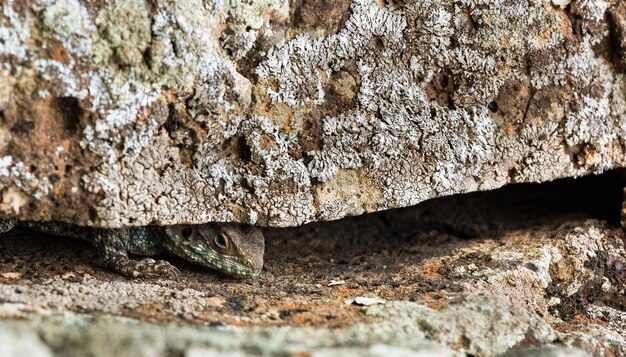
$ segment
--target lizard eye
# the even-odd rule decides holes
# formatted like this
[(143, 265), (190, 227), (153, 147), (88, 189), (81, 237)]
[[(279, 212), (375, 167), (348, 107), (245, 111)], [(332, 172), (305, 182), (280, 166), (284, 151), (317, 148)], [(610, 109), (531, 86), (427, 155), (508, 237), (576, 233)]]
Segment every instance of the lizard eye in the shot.
[(214, 241), (215, 246), (222, 251), (227, 251), (229, 246), (229, 238), (222, 231), (215, 236)]

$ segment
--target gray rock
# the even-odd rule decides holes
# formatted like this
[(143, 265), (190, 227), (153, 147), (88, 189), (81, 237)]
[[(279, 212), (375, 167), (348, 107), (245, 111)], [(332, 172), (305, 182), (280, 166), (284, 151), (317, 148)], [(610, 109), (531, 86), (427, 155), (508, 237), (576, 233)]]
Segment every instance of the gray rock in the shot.
[(463, 192), (492, 189), (513, 182), (537, 182), (592, 173), (625, 166), (626, 110), (624, 67), (626, 7), (605, 0), (568, 2), (507, 0), (320, 1), (308, 2), (167, 0), (151, 6), (144, 0), (97, 2), (82, 0), (5, 0), (0, 11), (0, 214), (35, 220), (52, 219), (92, 225), (109, 226), (236, 221), (272, 226), (292, 226), (390, 208), (414, 205), (429, 198)]
[(593, 356), (586, 352), (579, 349), (573, 348), (566, 348), (551, 346), (546, 347), (526, 349), (519, 349), (505, 353), (502, 357), (582, 357)]
[(42, 341), (34, 330), (18, 324), (2, 324), (0, 327), (0, 356), (27, 357), (44, 357), (53, 356), (52, 350), (45, 344)]
[[(71, 240), (34, 237), (29, 232), (0, 240), (0, 342), (10, 338), (12, 348), (32, 348), (39, 341), (58, 355), (243, 355), (384, 356), (388, 355), (495, 356), (503, 354), (541, 356), (581, 355), (618, 356), (626, 354), (626, 318), (620, 298), (624, 296), (626, 257), (622, 230), (595, 219), (539, 225), (513, 217), (489, 194), (488, 206), (495, 205), (501, 215), (486, 214), (471, 197), (429, 203), (393, 216), (389, 215), (387, 224), (374, 217), (363, 216), (293, 229), (267, 230), (268, 250), (266, 270), (255, 280), (233, 280), (181, 265), (181, 277), (131, 281), (87, 265), (88, 259)], [(412, 230), (438, 219), (437, 214), (448, 221), (449, 232), (459, 231), (469, 217), (480, 228), (486, 218), (494, 227), (510, 228), (482, 233), (480, 239), (473, 240), (431, 230), (423, 232)], [(358, 296), (384, 297), (383, 303), (368, 306), (348, 305), (344, 301)], [(347, 283), (328, 287), (325, 282), (339, 278)], [(476, 209), (461, 214), (455, 203)], [(400, 233), (392, 233), (396, 224), (405, 227)]]

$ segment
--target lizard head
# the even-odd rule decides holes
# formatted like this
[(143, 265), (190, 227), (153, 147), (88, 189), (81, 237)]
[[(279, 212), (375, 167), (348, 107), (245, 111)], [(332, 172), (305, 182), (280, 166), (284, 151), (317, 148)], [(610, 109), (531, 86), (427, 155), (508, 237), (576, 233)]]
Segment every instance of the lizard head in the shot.
[(169, 250), (184, 259), (199, 265), (215, 269), (231, 275), (242, 277), (254, 277), (258, 276), (263, 266), (264, 240), (262, 232), (256, 226), (233, 223), (208, 223), (197, 225), (178, 225), (166, 227), (167, 233)]

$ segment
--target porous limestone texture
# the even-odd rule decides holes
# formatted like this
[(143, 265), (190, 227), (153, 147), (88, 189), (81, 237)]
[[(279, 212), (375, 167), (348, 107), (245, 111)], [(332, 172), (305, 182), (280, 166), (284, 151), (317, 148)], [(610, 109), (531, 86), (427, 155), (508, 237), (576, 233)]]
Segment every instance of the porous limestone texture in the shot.
[[(128, 279), (90, 265), (89, 245), (81, 241), (51, 237), (28, 231), (12, 231), (0, 240), (0, 356), (40, 352), (63, 356), (392, 356), (526, 356), (539, 357), (626, 356), (626, 253), (623, 229), (604, 220), (592, 219), (591, 200), (573, 205), (570, 186), (557, 195), (553, 183), (540, 185), (544, 192), (513, 191), (520, 186), (505, 188), (513, 195), (490, 191), (431, 200), (415, 207), (284, 229), (265, 229), (268, 249), (263, 273), (255, 280), (233, 279), (168, 258), (182, 271), (178, 278)], [(594, 181), (588, 192), (594, 201), (609, 184)], [(621, 192), (621, 186), (613, 185), (603, 195), (611, 198), (613, 188)]]
[(626, 166), (626, 83), (624, 72), (626, 41), (626, 2), (607, 0), (409, 0), (405, 1), (341, 0), (111, 0), (0, 0), (0, 215), (32, 220), (60, 220), (89, 225), (110, 226), (236, 221), (267, 226), (290, 226), (415, 204), (433, 197), (494, 188), (513, 182), (539, 182)]
[[(2, 354), (8, 356), (40, 357), (57, 356), (184, 356), (188, 357), (227, 356), (241, 357), (250, 356), (375, 357), (461, 357), (467, 354), (421, 338), (412, 340), (405, 332), (393, 337), (389, 332), (377, 333), (370, 327), (361, 326), (338, 336), (327, 330), (308, 328), (247, 328), (223, 329), (169, 325), (161, 326), (142, 323), (126, 319), (96, 316), (91, 317), (69, 313), (60, 316), (36, 317), (33, 322), (0, 321), (0, 338), (13, 337), (0, 347), (0, 353), (16, 351), (23, 354)], [(505, 356), (509, 357), (589, 357), (594, 356), (581, 349), (549, 346), (542, 348), (522, 348)], [(389, 342), (367, 342), (362, 339), (369, 337)], [(33, 343), (30, 347), (22, 345), (22, 341)], [(28, 355), (30, 348), (38, 353)], [(398, 345), (389, 344), (398, 341), (403, 341)]]

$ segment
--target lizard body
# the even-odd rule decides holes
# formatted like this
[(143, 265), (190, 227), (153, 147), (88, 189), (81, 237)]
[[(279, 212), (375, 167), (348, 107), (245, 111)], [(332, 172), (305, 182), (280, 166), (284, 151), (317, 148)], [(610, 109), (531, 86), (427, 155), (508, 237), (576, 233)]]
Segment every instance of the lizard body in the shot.
[(31, 229), (55, 235), (81, 239), (92, 242), (99, 254), (95, 263), (128, 277), (175, 275), (179, 273), (175, 267), (166, 261), (156, 261), (150, 258), (135, 260), (129, 258), (128, 253), (145, 256), (153, 256), (165, 252), (172, 253), (194, 264), (218, 270), (231, 275), (242, 277), (257, 277), (263, 267), (264, 238), (260, 230), (254, 226), (232, 223), (211, 223), (196, 225), (151, 226), (110, 229), (86, 227), (60, 222), (22, 222), (15, 219), (0, 219), (0, 233), (6, 232), (18, 225)]

